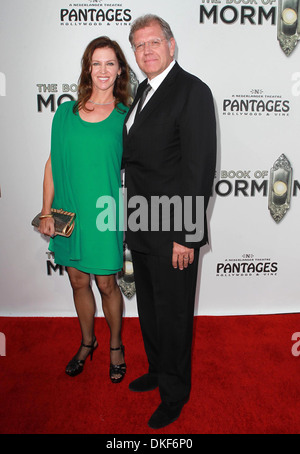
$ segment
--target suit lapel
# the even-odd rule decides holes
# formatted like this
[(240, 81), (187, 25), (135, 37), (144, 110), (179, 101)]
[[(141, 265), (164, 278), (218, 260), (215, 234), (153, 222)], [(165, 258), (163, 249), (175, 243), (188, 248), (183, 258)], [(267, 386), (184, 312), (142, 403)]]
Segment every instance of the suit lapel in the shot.
[(126, 123), (137, 103), (138, 103), (144, 88), (144, 87), (147, 83), (147, 79), (145, 79), (138, 87), (137, 92), (133, 101), (133, 102), (130, 107), (125, 118), (123, 130), (123, 137), (125, 138), (128, 136), (127, 131)]
[(148, 117), (151, 113), (163, 100), (167, 96), (169, 92), (169, 87), (175, 83), (177, 74), (180, 69), (180, 67), (176, 61), (174, 66), (163, 81), (134, 121), (132, 125), (128, 134), (127, 133), (126, 122), (135, 106), (139, 100), (141, 96), (143, 89), (147, 83), (147, 79), (142, 82), (139, 87), (134, 101), (129, 110), (125, 120), (125, 135), (129, 136), (134, 133), (135, 129), (141, 125)]
[(143, 89), (143, 88), (147, 83), (147, 79), (146, 79), (141, 83), (140, 83), (138, 87), (137, 92), (133, 101), (133, 102), (130, 107), (125, 118), (125, 123), (126, 123), (128, 119), (131, 114), (131, 113), (135, 106), (138, 102), (141, 96)]

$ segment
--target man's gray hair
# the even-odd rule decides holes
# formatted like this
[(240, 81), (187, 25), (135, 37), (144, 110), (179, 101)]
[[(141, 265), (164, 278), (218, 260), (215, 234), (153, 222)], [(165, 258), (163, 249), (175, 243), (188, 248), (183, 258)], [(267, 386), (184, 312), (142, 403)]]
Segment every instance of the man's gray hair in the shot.
[(147, 14), (136, 19), (132, 24), (129, 36), (129, 40), (132, 46), (134, 44), (133, 41), (133, 37), (134, 33), (140, 29), (144, 28), (153, 24), (154, 23), (158, 23), (160, 26), (164, 35), (165, 39), (169, 41), (173, 36), (172, 30), (167, 22), (158, 16), (156, 15), (151, 14)]

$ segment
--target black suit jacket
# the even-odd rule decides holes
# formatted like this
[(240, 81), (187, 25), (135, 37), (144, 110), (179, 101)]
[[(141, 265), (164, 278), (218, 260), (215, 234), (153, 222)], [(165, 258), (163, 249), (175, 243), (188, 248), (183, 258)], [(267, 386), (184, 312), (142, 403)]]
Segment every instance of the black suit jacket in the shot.
[[(193, 208), (195, 216), (195, 196), (203, 196), (205, 200), (205, 211), (210, 197), (214, 177), (216, 156), (216, 129), (213, 99), (209, 87), (196, 77), (188, 73), (176, 63), (147, 103), (127, 134), (126, 121), (139, 99), (148, 80), (143, 81), (139, 87), (134, 101), (125, 120), (124, 129), (124, 141), (123, 164), (125, 171), (125, 184), (128, 204), (127, 213), (128, 224), (126, 234), (126, 240), (129, 248), (140, 252), (170, 256), (174, 241), (185, 246), (197, 248), (207, 242), (207, 228), (205, 215), (204, 228), (201, 238), (197, 241), (186, 241), (186, 235), (191, 233), (190, 227), (186, 228), (184, 218), (180, 230), (172, 225), (175, 208), (170, 203), (171, 226), (167, 232), (160, 221), (158, 232), (150, 228), (154, 217), (151, 213), (151, 196), (166, 196), (170, 199), (174, 196), (179, 196), (183, 201), (185, 196), (193, 196)], [(147, 211), (139, 204), (139, 200), (149, 202)], [(141, 229), (136, 230), (136, 223), (140, 223)], [(169, 216), (165, 209), (162, 217)], [(157, 228), (157, 219), (154, 219), (155, 228)], [(135, 195), (142, 198), (132, 199)]]

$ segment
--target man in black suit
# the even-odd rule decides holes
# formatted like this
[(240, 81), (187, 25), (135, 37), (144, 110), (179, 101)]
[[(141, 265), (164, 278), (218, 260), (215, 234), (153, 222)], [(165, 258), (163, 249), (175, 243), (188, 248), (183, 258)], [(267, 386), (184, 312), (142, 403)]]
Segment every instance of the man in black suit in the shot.
[[(189, 397), (191, 385), (191, 354), (194, 308), (199, 252), (199, 248), (207, 242), (206, 209), (211, 192), (215, 169), (216, 151), (216, 133), (214, 107), (210, 89), (198, 78), (186, 72), (174, 61), (175, 41), (169, 25), (162, 19), (153, 15), (146, 15), (136, 20), (132, 25), (129, 39), (132, 45), (138, 65), (148, 78), (139, 85), (136, 96), (125, 121), (123, 158), (128, 204), (128, 221), (126, 240), (132, 254), (136, 287), (138, 311), (145, 348), (149, 364), (149, 372), (130, 383), (129, 388), (137, 392), (148, 391), (159, 387), (161, 403), (151, 417), (148, 423), (151, 428), (157, 429), (165, 426), (176, 420)], [(139, 103), (148, 84), (149, 89), (140, 111)], [(162, 203), (157, 212), (157, 200)]]

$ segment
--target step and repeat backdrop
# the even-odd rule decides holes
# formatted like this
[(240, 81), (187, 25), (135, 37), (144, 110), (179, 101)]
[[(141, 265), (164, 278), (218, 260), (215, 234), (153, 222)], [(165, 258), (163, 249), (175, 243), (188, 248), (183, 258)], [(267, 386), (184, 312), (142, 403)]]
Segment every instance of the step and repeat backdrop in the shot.
[[(299, 229), (300, 157), (299, 127), (300, 119), (300, 0), (153, 0), (149, 3), (138, 0), (81, 0), (1, 0), (0, 56), (0, 126), (1, 130), (0, 201), (0, 316), (75, 316), (71, 290), (66, 271), (55, 264), (48, 247), (48, 240), (31, 227), (31, 220), (41, 209), (44, 165), (49, 155), (51, 123), (57, 107), (62, 103), (76, 98), (81, 56), (87, 44), (97, 36), (106, 35), (119, 42), (131, 66), (133, 85), (143, 80), (144, 76), (138, 69), (128, 38), (131, 22), (141, 14), (152, 13), (162, 16), (171, 26), (177, 43), (176, 58), (183, 68), (196, 75), (209, 85), (214, 95), (218, 129), (218, 160), (209, 212), (211, 245), (202, 248), (195, 314), (201, 315), (263, 314), (298, 312), (300, 307), (300, 273), (299, 269), (300, 237)], [(136, 316), (136, 300), (133, 292), (124, 296), (124, 316)], [(98, 305), (98, 316), (102, 316), (101, 299), (92, 280)], [(129, 262), (126, 289), (132, 290)]]

